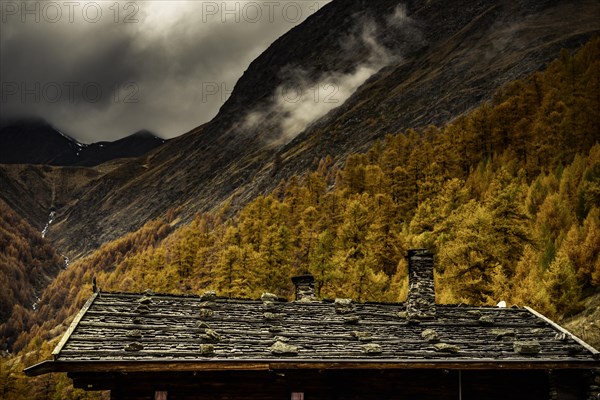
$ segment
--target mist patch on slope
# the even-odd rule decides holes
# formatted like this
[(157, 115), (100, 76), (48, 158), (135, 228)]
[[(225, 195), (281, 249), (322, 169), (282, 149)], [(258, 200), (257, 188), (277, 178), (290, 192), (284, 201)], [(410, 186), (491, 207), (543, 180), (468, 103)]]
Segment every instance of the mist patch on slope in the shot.
[(420, 33), (414, 27), (414, 22), (407, 16), (405, 6), (400, 3), (381, 26), (369, 17), (357, 20), (355, 31), (340, 41), (341, 50), (348, 54), (367, 50), (365, 61), (355, 67), (349, 72), (328, 72), (320, 74), (317, 79), (311, 79), (309, 72), (300, 67), (287, 66), (281, 73), (286, 83), (277, 87), (268, 106), (253, 110), (247, 114), (242, 125), (243, 130), (255, 131), (268, 126), (276, 126), (278, 131), (273, 134), (269, 134), (267, 140), (269, 145), (282, 145), (288, 143), (311, 124), (345, 102), (358, 88), (383, 67), (400, 61), (402, 57), (381, 44), (377, 38), (383, 29), (398, 29), (410, 31), (410, 35), (420, 40)]

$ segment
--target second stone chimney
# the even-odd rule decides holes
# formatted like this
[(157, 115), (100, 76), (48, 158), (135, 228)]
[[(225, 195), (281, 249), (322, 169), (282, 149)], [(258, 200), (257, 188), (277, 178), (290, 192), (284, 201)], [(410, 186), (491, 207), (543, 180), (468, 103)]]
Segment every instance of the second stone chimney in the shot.
[(307, 302), (316, 301), (315, 288), (315, 278), (311, 275), (302, 275), (298, 276), (292, 277), (292, 281), (295, 286), (295, 300), (298, 301)]
[(408, 319), (433, 319), (436, 315), (435, 292), (434, 284), (433, 263), (433, 254), (425, 249), (410, 249), (407, 256), (408, 264), (409, 286), (406, 304), (406, 311)]

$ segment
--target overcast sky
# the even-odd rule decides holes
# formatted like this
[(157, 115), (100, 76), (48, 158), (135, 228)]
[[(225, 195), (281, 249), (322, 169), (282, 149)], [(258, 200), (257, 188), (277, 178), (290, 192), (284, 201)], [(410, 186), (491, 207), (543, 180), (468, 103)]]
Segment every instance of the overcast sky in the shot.
[(165, 138), (177, 136), (211, 119), (217, 112), (248, 65), (275, 40), (328, 2), (308, 0), (290, 1), (98, 1), (20, 1), (0, 0), (0, 118), (27, 115), (41, 116), (66, 133), (85, 143), (103, 140), (113, 140), (146, 128)]

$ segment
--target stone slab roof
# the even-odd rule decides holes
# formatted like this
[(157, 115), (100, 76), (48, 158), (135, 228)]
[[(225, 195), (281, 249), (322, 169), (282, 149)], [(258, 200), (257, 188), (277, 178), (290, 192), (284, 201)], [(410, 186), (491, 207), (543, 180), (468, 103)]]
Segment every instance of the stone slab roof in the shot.
[(71, 365), (75, 363), (128, 363), (161, 362), (173, 364), (180, 362), (230, 363), (282, 361), (292, 363), (365, 363), (407, 364), (442, 365), (454, 363), (491, 366), (500, 363), (522, 364), (523, 368), (537, 363), (571, 367), (590, 364), (594, 368), (599, 367), (598, 352), (565, 330), (529, 308), (508, 308), (437, 305), (437, 318), (418, 320), (407, 319), (405, 305), (401, 303), (354, 303), (349, 300), (314, 302), (282, 302), (272, 295), (263, 295), (261, 300), (248, 300), (217, 298), (212, 292), (201, 296), (189, 296), (143, 293), (95, 293), (80, 312), (54, 352), (54, 361), (30, 369), (31, 374), (60, 370), (60, 365)]

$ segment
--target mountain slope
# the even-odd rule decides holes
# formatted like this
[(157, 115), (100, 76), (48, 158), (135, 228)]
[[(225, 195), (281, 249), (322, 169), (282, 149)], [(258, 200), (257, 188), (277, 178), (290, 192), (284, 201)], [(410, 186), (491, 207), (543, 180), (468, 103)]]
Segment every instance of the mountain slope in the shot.
[[(600, 39), (594, 39), (572, 57), (564, 53), (544, 71), (506, 86), (489, 101), (444, 127), (429, 127), (420, 134), (412, 130), (389, 136), (362, 154), (352, 154), (340, 169), (327, 158), (302, 178), (295, 176), (280, 184), (275, 190), (250, 202), (230, 219), (214, 213), (202, 214), (161, 242), (174, 223), (171, 219), (153, 221), (140, 230), (101, 247), (90, 256), (76, 261), (44, 291), (39, 311), (29, 313), (29, 322), (51, 329), (84, 301), (93, 275), (105, 290), (130, 291), (201, 292), (210, 288), (224, 295), (256, 297), (265, 291), (291, 296), (290, 276), (308, 272), (314, 274), (319, 292), (326, 298), (349, 296), (358, 300), (402, 300), (406, 275), (403, 255), (409, 247), (426, 247), (436, 252), (439, 277), (439, 301), (496, 304), (500, 298), (516, 304), (527, 304), (554, 318), (580, 310), (579, 298), (599, 289), (600, 281), (600, 242), (598, 212), (600, 205), (600, 145), (593, 140), (600, 123), (598, 90)], [(20, 341), (21, 345), (39, 332), (32, 331)]]
[(148, 131), (143, 130), (113, 142), (101, 142), (90, 144), (82, 144), (61, 132), (43, 120), (27, 118), (9, 122), (0, 127), (0, 164), (33, 164), (59, 166), (95, 166), (114, 159), (138, 157), (163, 144), (165, 140), (157, 137)]
[[(305, 170), (316, 160), (330, 153), (337, 160), (352, 152), (365, 149), (373, 140), (408, 127), (421, 127), (431, 123), (442, 124), (487, 99), (498, 85), (540, 69), (557, 54), (559, 47), (575, 48), (600, 29), (596, 16), (600, 11), (600, 5), (594, 1), (503, 1), (492, 4), (470, 1), (454, 1), (451, 6), (442, 1), (407, 2), (404, 9), (393, 1), (334, 1), (279, 39), (249, 66), (215, 119), (151, 152), (144, 158), (130, 162), (95, 182), (79, 199), (58, 211), (56, 222), (50, 227), (49, 238), (63, 251), (70, 255), (84, 254), (96, 247), (140, 226), (146, 221), (164, 214), (168, 208), (177, 208), (186, 222), (197, 212), (217, 207), (228, 198), (234, 209), (273, 187), (280, 179)], [(294, 110), (294, 104), (279, 101), (277, 91), (285, 83), (307, 91), (316, 84), (325, 91), (327, 82), (340, 89), (339, 106), (311, 125), (312, 119), (302, 120)], [(301, 104), (309, 107), (305, 113), (319, 117), (326, 108), (320, 100)], [(341, 89), (357, 89), (346, 102)], [(370, 72), (376, 73), (360, 86)], [(354, 87), (347, 82), (355, 77)], [(297, 130), (287, 131), (291, 124)]]
[(93, 168), (85, 167), (66, 167), (24, 164), (0, 164), (0, 198), (4, 201), (33, 227), (41, 232), (51, 218), (50, 214), (58, 209), (67, 208), (91, 186), (100, 178), (122, 165), (126, 160), (114, 160)]
[[(43, 290), (50, 284), (64, 265), (62, 257), (58, 256), (50, 244), (41, 237), (40, 232), (34, 229), (28, 224), (4, 202), (0, 199), (0, 282), (2, 289), (0, 296), (0, 349), (6, 349), (5, 339), (10, 338), (12, 342), (16, 336), (27, 326), (27, 321), (22, 319), (27, 315), (27, 310), (36, 309)], [(10, 317), (11, 321), (6, 326), (2, 326)]]
[(71, 203), (87, 190), (87, 186), (132, 158), (139, 157), (162, 145), (166, 140), (157, 137), (149, 131), (143, 130), (113, 142), (101, 142), (89, 144), (82, 144), (67, 136), (42, 119), (21, 119), (4, 124), (0, 129), (0, 198), (4, 201), (31, 225), (41, 232), (51, 218), (50, 214), (59, 209), (69, 207)]
[[(500, 2), (477, 11), (477, 15), (458, 30), (429, 46), (423, 56), (410, 58), (398, 66), (386, 68), (357, 91), (349, 101), (311, 129), (299, 136), (285, 148), (283, 155), (296, 169), (299, 162), (307, 166), (310, 160), (328, 152), (347, 155), (358, 149), (366, 149), (373, 140), (410, 127), (417, 128), (432, 124), (441, 125), (489, 98), (495, 89), (510, 81), (540, 70), (564, 48), (575, 49), (585, 42), (588, 32), (600, 32), (600, 24), (590, 18), (583, 18), (575, 29), (569, 21), (585, 8), (592, 15), (600, 15), (600, 7), (589, 2), (568, 3), (554, 2), (539, 2), (535, 4), (520, 2), (510, 5)], [(417, 11), (414, 18), (425, 21), (434, 6), (430, 1), (427, 6)], [(448, 15), (446, 20), (465, 18), (457, 8), (457, 15)], [(462, 4), (468, 8), (469, 1)]]

